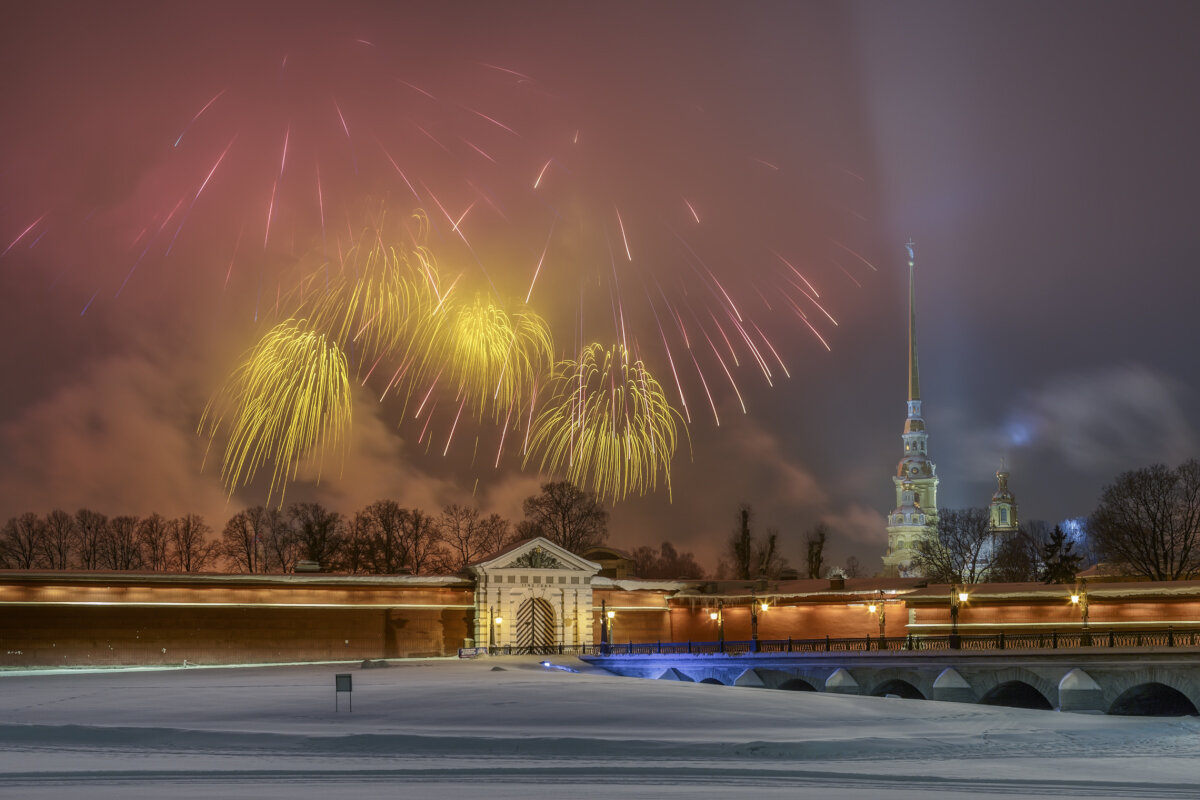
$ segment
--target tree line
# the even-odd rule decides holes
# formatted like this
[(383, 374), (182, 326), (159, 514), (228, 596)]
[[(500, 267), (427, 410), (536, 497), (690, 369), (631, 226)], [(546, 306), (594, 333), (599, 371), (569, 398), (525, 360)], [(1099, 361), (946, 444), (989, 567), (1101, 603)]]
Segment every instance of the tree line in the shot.
[(1173, 469), (1160, 464), (1125, 472), (1103, 490), (1097, 507), (1088, 518), (1080, 536), (1072, 537), (1060, 527), (1037, 521), (1021, 527), (1016, 533), (999, 538), (992, 534), (987, 508), (949, 509), (939, 513), (936, 538), (919, 542), (913, 565), (933, 581), (952, 583), (1041, 581), (1049, 584), (1074, 582), (1076, 573), (1086, 560), (1103, 562), (1113, 572), (1154, 581), (1169, 581), (1200, 577), (1200, 462), (1192, 459)]
[(110, 517), (86, 508), (73, 514), (56, 509), (43, 517), (31, 511), (9, 519), (0, 531), (0, 568), (25, 569), (142, 570), (197, 573), (222, 567), (239, 573), (293, 573), (301, 562), (314, 562), (321, 570), (360, 574), (454, 574), (512, 542), (540, 535), (576, 553), (607, 540), (607, 512), (593, 495), (566, 482), (550, 482), (523, 503), (524, 518), (515, 525), (495, 514), (486, 514), (476, 507), (450, 503), (435, 515), (385, 498), (347, 516), (314, 502), (296, 502), (284, 508), (256, 506), (236, 512), (217, 535), (199, 514), (187, 514), (171, 520), (158, 515)]

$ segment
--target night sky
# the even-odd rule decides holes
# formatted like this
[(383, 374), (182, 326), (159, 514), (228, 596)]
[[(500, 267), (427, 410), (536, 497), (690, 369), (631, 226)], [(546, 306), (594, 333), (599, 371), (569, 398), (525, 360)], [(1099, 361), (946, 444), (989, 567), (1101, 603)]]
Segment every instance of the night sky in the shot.
[[(217, 531), (237, 509), (267, 500), (262, 478), (228, 498), (197, 420), (238, 358), (285, 310), (298, 275), (334, 265), (362, 226), (428, 212), (431, 250), (467, 292), (524, 300), (551, 324), (558, 357), (570, 357), (583, 341), (629, 342), (691, 422), (672, 469), (673, 503), (663, 490), (613, 507), (610, 542), (625, 549), (670, 539), (713, 567), (741, 502), (753, 504), (757, 528), (778, 527), (793, 563), (801, 563), (803, 531), (818, 521), (830, 523), (834, 563), (851, 554), (878, 569), (905, 411), (906, 240), (916, 241), (921, 388), (943, 508), (987, 504), (1003, 459), (1024, 518), (1057, 521), (1090, 513), (1103, 486), (1123, 470), (1196, 457), (1200, 386), (1196, 355), (1200, 194), (1200, 11), (1193, 3), (705, 3), (601, 4), (9, 4), (0, 36), (0, 327), (0, 517), (86, 506), (110, 514), (202, 513)], [(470, 499), (514, 519), (542, 479), (510, 445), (495, 469), (495, 431), (473, 423), (449, 436), (454, 404), (416, 420), (368, 384), (357, 391), (349, 453), (289, 486), (287, 500), (315, 498), (346, 514), (385, 496), (428, 511)], [(770, 368), (770, 381), (736, 333), (727, 309), (734, 306)]]

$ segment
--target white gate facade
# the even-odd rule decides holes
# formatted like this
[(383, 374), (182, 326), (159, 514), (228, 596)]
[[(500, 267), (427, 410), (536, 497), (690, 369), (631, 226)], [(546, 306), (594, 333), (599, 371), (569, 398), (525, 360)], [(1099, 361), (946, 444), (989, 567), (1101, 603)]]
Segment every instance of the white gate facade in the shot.
[(475, 646), (530, 648), (547, 652), (560, 646), (592, 645), (594, 616), (591, 583), (602, 567), (573, 554), (540, 536), (517, 544), (469, 567), (477, 579), (475, 597)]

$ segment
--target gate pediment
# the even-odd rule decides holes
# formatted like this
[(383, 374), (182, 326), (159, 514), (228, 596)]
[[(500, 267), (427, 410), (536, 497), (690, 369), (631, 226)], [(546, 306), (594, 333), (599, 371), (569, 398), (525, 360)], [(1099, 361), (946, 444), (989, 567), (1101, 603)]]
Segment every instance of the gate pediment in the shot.
[(601, 565), (587, 560), (557, 545), (542, 536), (516, 543), (516, 544), (486, 559), (471, 565), (471, 571), (478, 573), (488, 573), (497, 570), (551, 570), (583, 573), (594, 575), (600, 571)]

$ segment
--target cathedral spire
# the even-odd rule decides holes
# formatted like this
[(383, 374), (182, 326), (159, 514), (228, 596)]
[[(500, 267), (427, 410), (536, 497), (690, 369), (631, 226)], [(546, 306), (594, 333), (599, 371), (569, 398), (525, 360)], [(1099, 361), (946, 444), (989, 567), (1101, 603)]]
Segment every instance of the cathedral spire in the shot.
[(910, 239), (905, 245), (908, 256), (909, 278), (909, 326), (908, 335), (909, 339), (908, 368), (908, 401), (920, 401), (920, 393), (917, 348), (915, 304), (915, 282), (914, 278), (915, 262), (914, 242)]
[(911, 569), (910, 563), (921, 542), (935, 539), (938, 514), (937, 497), (938, 479), (935, 466), (928, 454), (928, 439), (923, 417), (918, 374), (915, 304), (915, 244), (911, 240), (905, 245), (908, 258), (909, 282), (908, 369), (907, 412), (902, 436), (904, 451), (893, 479), (897, 505), (888, 518), (888, 550), (883, 559), (886, 575), (907, 574)]

